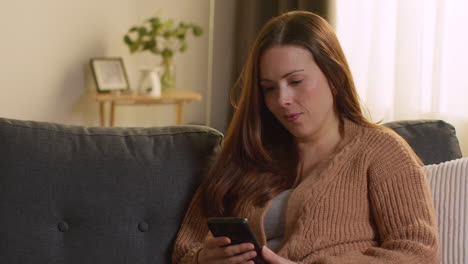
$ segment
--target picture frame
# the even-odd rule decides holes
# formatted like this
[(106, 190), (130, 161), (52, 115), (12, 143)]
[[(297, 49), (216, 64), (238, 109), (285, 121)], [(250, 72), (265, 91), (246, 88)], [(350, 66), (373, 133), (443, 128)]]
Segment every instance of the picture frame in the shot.
[(110, 58), (94, 58), (90, 59), (90, 64), (93, 75), (95, 81), (96, 87), (98, 93), (103, 93), (107, 92), (129, 90), (129, 83), (123, 60), (121, 57), (113, 57), (115, 58), (108, 57)]

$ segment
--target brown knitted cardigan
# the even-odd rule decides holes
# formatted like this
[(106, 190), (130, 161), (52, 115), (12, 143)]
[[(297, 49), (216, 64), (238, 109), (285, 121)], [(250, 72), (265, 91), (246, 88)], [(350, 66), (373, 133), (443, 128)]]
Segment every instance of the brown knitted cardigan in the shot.
[[(283, 247), (278, 251), (278, 255), (299, 263), (348, 264), (379, 263), (422, 263), (426, 264), (439, 263), (439, 241), (434, 211), (426, 178), (418, 162), (410, 148), (403, 139), (388, 129), (373, 127), (364, 127), (344, 119), (344, 141), (348, 142), (332, 159), (326, 168), (316, 177), (307, 178), (294, 189), (288, 203)], [(176, 239), (173, 255), (173, 263), (197, 263), (196, 256), (208, 232), (206, 218), (201, 214), (200, 193), (196, 191)], [(265, 207), (260, 208), (247, 204), (241, 208), (239, 216), (248, 218), (254, 232), (262, 244), (267, 244), (263, 227), (263, 218), (269, 203)]]

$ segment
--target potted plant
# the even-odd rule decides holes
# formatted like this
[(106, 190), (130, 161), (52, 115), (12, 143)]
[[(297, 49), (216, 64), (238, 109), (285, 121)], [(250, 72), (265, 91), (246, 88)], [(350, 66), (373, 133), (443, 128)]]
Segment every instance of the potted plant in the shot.
[(196, 36), (202, 35), (203, 31), (200, 26), (190, 23), (180, 22), (176, 25), (173, 19), (162, 21), (157, 15), (144, 21), (143, 25), (137, 26), (132, 26), (124, 36), (124, 41), (129, 48), (130, 52), (133, 53), (148, 51), (154, 54), (162, 57), (162, 71), (160, 75), (162, 89), (174, 88), (175, 82), (175, 77), (173, 55), (177, 52), (184, 52), (187, 50), (188, 46), (186, 38), (187, 33), (191, 32)]

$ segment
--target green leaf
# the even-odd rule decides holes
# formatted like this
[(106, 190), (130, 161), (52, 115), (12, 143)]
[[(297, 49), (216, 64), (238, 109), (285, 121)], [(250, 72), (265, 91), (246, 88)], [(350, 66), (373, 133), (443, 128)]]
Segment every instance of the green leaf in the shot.
[(170, 31), (166, 31), (163, 33), (163, 37), (167, 39), (172, 36), (172, 32)]
[(156, 47), (156, 42), (154, 40), (150, 40), (150, 41), (144, 43), (143, 46), (143, 50), (147, 50), (152, 49)]
[(176, 36), (178, 39), (182, 41), (185, 40), (185, 34), (186, 33), (182, 34)]
[(147, 21), (154, 25), (156, 25), (160, 24), (160, 19), (157, 17), (153, 17), (147, 20)]
[(134, 44), (130, 45), (130, 51), (131, 53), (135, 53), (138, 49), (139, 48), (139, 44), (137, 43), (132, 43)]
[(138, 27), (137, 26), (133, 26), (129, 31), (130, 32), (137, 32), (138, 31)]
[(173, 28), (174, 26), (174, 20), (173, 19), (169, 19), (166, 21), (168, 28)]
[(186, 41), (182, 41), (181, 43), (181, 47), (179, 49), (180, 52), (184, 52), (186, 51), (188, 46), (187, 45)]
[(200, 27), (195, 25), (193, 28), (193, 32), (195, 36), (199, 36), (203, 34), (203, 29)]
[(167, 21), (162, 24), (162, 30), (165, 31), (171, 30), (174, 26), (174, 20), (172, 19), (168, 19)]
[(150, 33), (151, 34), (156, 34), (156, 32), (157, 32), (160, 27), (161, 29), (161, 24), (152, 24), (152, 29)]
[(161, 55), (164, 57), (162, 58), (169, 58), (173, 56), (173, 51), (167, 48), (166, 48), (162, 51)]
[(160, 50), (156, 49), (156, 47), (150, 50), (153, 54), (158, 55), (162, 54), (161, 53)]
[(133, 43), (129, 36), (127, 35), (125, 35), (124, 38), (124, 42), (129, 46), (131, 46)]
[(138, 29), (138, 33), (140, 37), (141, 37), (147, 34), (147, 31), (145, 27), (139, 27)]
[(185, 27), (180, 27), (176, 28), (174, 32), (176, 33), (173, 35), (179, 38), (181, 37), (179, 36), (185, 35), (187, 30)]

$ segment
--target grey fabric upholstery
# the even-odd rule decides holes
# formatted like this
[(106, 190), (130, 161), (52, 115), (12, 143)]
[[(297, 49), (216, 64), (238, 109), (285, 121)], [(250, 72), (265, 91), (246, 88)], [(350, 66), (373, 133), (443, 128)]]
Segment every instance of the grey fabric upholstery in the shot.
[(135, 264), (168, 263), (176, 234), (192, 195), (207, 167), (216, 148), (222, 140), (222, 135), (213, 129), (196, 126), (145, 128), (89, 128), (48, 123), (0, 119), (0, 263), (10, 264), (21, 263), (58, 263), (77, 264), (94, 263), (105, 264), (130, 263)]
[[(0, 119), (0, 264), (49, 263), (85, 264), (89, 263), (110, 264), (129, 263), (134, 264), (169, 263), (173, 243), (186, 209), (196, 187), (205, 173), (215, 149), (221, 143), (222, 135), (213, 129), (197, 126), (146, 128), (89, 128), (40, 122)], [(462, 157), (453, 127), (442, 121), (405, 121), (386, 124), (405, 138), (427, 164)]]
[(455, 128), (450, 124), (441, 120), (403, 120), (383, 124), (383, 125), (392, 129), (405, 139), (424, 163), (425, 165), (436, 164), (455, 159), (461, 158), (462, 154), (456, 134)]

